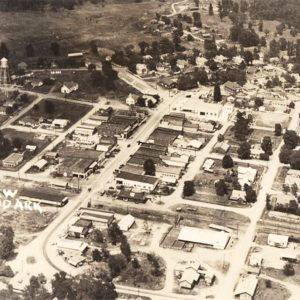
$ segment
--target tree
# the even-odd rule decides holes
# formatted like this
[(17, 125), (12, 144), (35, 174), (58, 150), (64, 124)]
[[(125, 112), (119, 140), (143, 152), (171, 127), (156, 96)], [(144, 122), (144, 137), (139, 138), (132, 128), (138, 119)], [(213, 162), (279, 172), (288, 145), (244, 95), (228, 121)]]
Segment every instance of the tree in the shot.
[(250, 159), (251, 157), (251, 147), (249, 143), (245, 141), (246, 142), (242, 142), (239, 147), (237, 151), (238, 155), (239, 158), (242, 159)]
[(285, 147), (282, 147), (280, 152), (279, 155), (279, 160), (281, 163), (288, 164), (290, 163), (290, 157), (292, 153), (292, 150)]
[(98, 229), (94, 229), (90, 234), (90, 237), (91, 241), (98, 243), (102, 243), (103, 241), (103, 236), (102, 232)]
[(225, 196), (223, 195), (227, 194), (227, 186), (224, 180), (220, 179), (222, 180), (218, 180), (215, 185), (216, 194), (219, 196)]
[(257, 195), (255, 190), (250, 186), (246, 184), (245, 183), (244, 189), (246, 193), (246, 194), (245, 198), (247, 203), (255, 203), (257, 200)]
[(264, 102), (263, 102), (262, 98), (256, 97), (255, 100), (255, 105), (256, 109), (257, 109), (262, 106), (263, 106)]
[(214, 87), (214, 95), (213, 97), (215, 102), (219, 102), (222, 101), (222, 97), (220, 87), (220, 85), (216, 83)]
[(28, 94), (22, 94), (19, 99), (20, 99), (20, 101), (24, 103), (28, 103), (29, 99)]
[(37, 276), (33, 276), (30, 278), (29, 285), (25, 287), (24, 296), (25, 300), (44, 300), (42, 299), (48, 300), (53, 299), (51, 295), (43, 285)]
[(260, 20), (259, 23), (258, 30), (259, 32), (263, 32), (263, 20)]
[(75, 299), (75, 291), (73, 287), (72, 286), (72, 280), (66, 276), (67, 274), (63, 271), (57, 272), (59, 273), (54, 274), (54, 280), (53, 278), (51, 282), (52, 288), (52, 294), (53, 298), (52, 299), (56, 297), (58, 299)]
[(222, 166), (224, 169), (228, 169), (233, 167), (234, 165), (234, 163), (230, 155), (226, 154), (226, 156), (225, 154), (222, 160)]
[(19, 150), (21, 149), (25, 141), (23, 138), (18, 137), (14, 137), (12, 140), (12, 146), (13, 148), (17, 148)]
[(11, 143), (9, 139), (4, 137), (2, 132), (0, 130), (0, 159), (3, 159), (9, 155), (12, 149), (12, 147)]
[(123, 255), (126, 257), (127, 261), (130, 261), (131, 257), (132, 254), (131, 249), (126, 237), (124, 235), (121, 241), (120, 249)]
[(111, 255), (108, 260), (108, 264), (111, 271), (112, 278), (113, 277), (115, 277), (119, 275), (122, 270), (126, 267), (127, 263), (125, 256), (122, 254), (119, 254), (115, 255)]
[(265, 136), (262, 141), (261, 146), (262, 149), (266, 154), (271, 155), (273, 154), (272, 147), (272, 141), (270, 137), (269, 136)]
[(300, 170), (300, 151), (292, 151), (291, 155), (290, 156), (290, 165), (292, 169)]
[(92, 256), (94, 261), (100, 262), (102, 258), (100, 251), (98, 249), (94, 249), (92, 252)]
[(9, 58), (9, 51), (5, 43), (3, 42), (1, 42), (0, 47), (0, 59), (4, 57), (7, 58)]
[(45, 113), (49, 115), (53, 115), (55, 112), (55, 106), (53, 102), (48, 100), (47, 99), (44, 103), (44, 109)]
[(184, 183), (183, 192), (183, 196), (186, 197), (192, 196), (195, 192), (195, 188), (194, 183), (193, 181), (185, 181)]
[(253, 53), (250, 51), (248, 50), (243, 53), (243, 57), (247, 66), (252, 65), (253, 59)]
[(132, 265), (135, 269), (139, 269), (141, 267), (139, 262), (137, 258), (136, 257), (132, 259)]
[(252, 121), (252, 116), (250, 115), (246, 116), (245, 112), (242, 112), (238, 111), (236, 115), (236, 121), (233, 127), (235, 137), (239, 140), (242, 141), (246, 139), (250, 132), (250, 125)]
[(95, 41), (91, 41), (90, 44), (90, 48), (93, 55), (97, 56), (99, 55), (98, 50), (98, 49), (97, 45)]
[(289, 104), (289, 108), (294, 109), (295, 107), (295, 103), (294, 102), (290, 102)]
[(120, 240), (123, 235), (123, 234), (119, 227), (117, 223), (113, 222), (108, 228), (108, 236), (111, 240), (112, 244), (114, 244), (114, 245)]
[(14, 236), (14, 232), (11, 226), (2, 225), (0, 228), (0, 234), (1, 232), (0, 239), (0, 258), (2, 259), (6, 259), (10, 257), (14, 248), (14, 242), (13, 244)]
[(282, 134), (282, 127), (280, 123), (276, 123), (275, 126), (275, 136), (281, 136)]
[(98, 279), (95, 279), (90, 273), (82, 275), (77, 276), (71, 281), (72, 289), (76, 292), (74, 298), (66, 298), (68, 299), (81, 300), (85, 299), (90, 300), (113, 300), (117, 298), (117, 294), (115, 290), (115, 287), (111, 280), (108, 276), (102, 276)]
[(224, 136), (225, 135), (219, 134), (217, 138), (218, 142), (223, 142), (224, 140)]
[(52, 44), (51, 42), (50, 48), (54, 56), (59, 56), (60, 54), (60, 47), (58, 43), (57, 42), (53, 42)]
[(194, 41), (194, 37), (190, 34), (188, 34), (187, 37), (187, 41)]
[(27, 46), (26, 44), (26, 56), (29, 57), (33, 57), (35, 56), (35, 52), (33, 47), (32, 44), (28, 44)]
[(283, 136), (285, 147), (289, 149), (293, 149), (298, 145), (299, 139), (299, 138), (296, 132), (292, 130), (286, 130), (286, 131)]
[(212, 3), (210, 3), (209, 6), (209, 15), (211, 16), (215, 15), (214, 14)]
[(144, 166), (145, 175), (154, 176), (155, 176), (156, 170), (155, 165), (152, 159), (147, 159), (144, 163), (143, 168)]
[(284, 275), (288, 276), (292, 276), (296, 273), (295, 272), (293, 265), (290, 263), (286, 263), (284, 266), (284, 267), (283, 271)]

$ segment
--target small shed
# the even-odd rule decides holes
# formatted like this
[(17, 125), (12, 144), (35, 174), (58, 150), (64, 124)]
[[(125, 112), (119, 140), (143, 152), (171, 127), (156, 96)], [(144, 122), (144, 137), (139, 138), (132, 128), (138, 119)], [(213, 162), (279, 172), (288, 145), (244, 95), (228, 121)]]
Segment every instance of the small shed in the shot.
[(289, 236), (274, 234), (269, 234), (268, 237), (268, 245), (281, 248), (287, 248), (289, 239)]
[(125, 216), (119, 221), (119, 223), (118, 224), (120, 229), (123, 231), (127, 231), (132, 227), (135, 222), (135, 218), (131, 215), (129, 214)]

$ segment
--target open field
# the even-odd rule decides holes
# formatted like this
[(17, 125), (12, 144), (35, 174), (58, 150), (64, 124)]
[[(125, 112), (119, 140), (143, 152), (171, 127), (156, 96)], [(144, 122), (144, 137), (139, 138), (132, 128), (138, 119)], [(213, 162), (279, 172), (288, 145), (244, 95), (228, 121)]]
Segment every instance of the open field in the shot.
[(276, 300), (289, 299), (290, 295), (289, 291), (283, 286), (280, 284), (272, 281), (271, 283), (271, 287), (269, 288), (266, 287), (266, 280), (262, 279), (259, 279), (258, 284), (258, 286), (255, 294), (253, 300), (265, 300), (269, 299)]
[(26, 44), (31, 43), (39, 56), (51, 56), (50, 45), (53, 41), (60, 43), (61, 54), (65, 55), (69, 52), (76, 52), (89, 47), (90, 40), (97, 40), (100, 47), (112, 49), (119, 49), (120, 45), (135, 44), (143, 40), (148, 42), (154, 39), (151, 35), (145, 35), (141, 29), (144, 21), (152, 19), (155, 15), (155, 12), (161, 13), (170, 12), (170, 3), (165, 4), (158, 1), (147, 1), (140, 3), (132, 1), (121, 3), (104, 3), (104, 7), (100, 4), (94, 5), (89, 2), (72, 10), (66, 10), (38, 12), (29, 11), (23, 12), (0, 12), (0, 28), (1, 40), (6, 43), (11, 52), (11, 58), (17, 58), (17, 61), (25, 59), (25, 50)]
[[(64, 119), (68, 119), (70, 122), (68, 126), (69, 127), (83, 117), (92, 107), (87, 105), (70, 103), (59, 100), (51, 99), (44, 99), (39, 102), (37, 110), (33, 108), (20, 118), (16, 120), (14, 124), (18, 124), (18, 121), (22, 120), (25, 117), (30, 117), (37, 120), (41, 117), (46, 118), (57, 119), (55, 118)], [(53, 110), (50, 114), (48, 110), (47, 112), (46, 103), (48, 102), (52, 103)]]
[(273, 184), (272, 189), (274, 190), (278, 190), (282, 191), (282, 188), (285, 181), (285, 178), (289, 169), (288, 167), (281, 167), (279, 168), (274, 181)]
[(288, 114), (282, 113), (278, 113), (274, 114), (273, 112), (264, 112), (256, 113), (254, 112), (252, 113), (254, 126), (274, 128), (276, 123), (280, 123), (282, 127), (282, 128), (286, 128), (290, 120), (290, 118)]
[(53, 92), (62, 97), (63, 95), (60, 91), (63, 83), (69, 81), (73, 81), (79, 84), (79, 90), (73, 92), (69, 95), (66, 96), (73, 99), (96, 101), (99, 96), (105, 96), (108, 98), (114, 99), (125, 100), (130, 93), (140, 94), (138, 91), (120, 79), (114, 80), (114, 88), (109, 91), (102, 85), (96, 87), (92, 83), (91, 75), (92, 73), (86, 70), (80, 71), (65, 71), (60, 75), (56, 75), (56, 83)]

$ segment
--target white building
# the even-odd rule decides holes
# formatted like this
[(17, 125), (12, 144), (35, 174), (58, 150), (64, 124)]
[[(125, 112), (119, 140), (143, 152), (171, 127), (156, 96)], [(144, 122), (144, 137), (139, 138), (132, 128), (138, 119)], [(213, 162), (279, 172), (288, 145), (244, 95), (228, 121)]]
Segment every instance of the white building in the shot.
[(66, 127), (70, 122), (68, 119), (54, 119), (52, 123), (52, 125), (54, 128), (58, 128), (62, 129)]
[(154, 177), (155, 176), (139, 175), (127, 172), (123, 172), (121, 171), (116, 177), (116, 184), (120, 186), (120, 185), (137, 189), (143, 191), (151, 192), (154, 190), (158, 183), (158, 178)]
[(184, 112), (187, 119), (196, 120), (200, 120), (221, 121), (225, 121), (221, 118), (223, 117), (222, 113), (223, 109), (222, 105), (213, 103), (207, 103), (197, 98), (188, 98), (184, 99), (180, 99), (172, 106), (172, 110), (175, 111), (180, 112)]
[(268, 242), (267, 240), (268, 245), (281, 248), (287, 248), (288, 244), (289, 238), (288, 236), (273, 234), (269, 234), (268, 237)]
[(119, 222), (118, 224), (119, 228), (123, 231), (127, 231), (132, 227), (135, 222), (135, 218), (131, 215), (129, 214), (123, 217), (122, 218)]
[(139, 97), (140, 96), (130, 93), (126, 99), (126, 104), (130, 106), (130, 105), (134, 105), (136, 104)]
[(188, 242), (200, 244), (211, 247), (217, 249), (225, 249), (230, 239), (230, 234), (226, 232), (220, 231), (216, 231), (198, 228), (185, 226), (181, 228), (178, 238), (178, 240)]
[(244, 300), (249, 300), (253, 299), (255, 292), (257, 287), (258, 281), (257, 277), (254, 275), (248, 275), (240, 278), (240, 279), (234, 293), (234, 296)]
[(77, 91), (79, 87), (78, 83), (71, 81), (69, 82), (65, 82), (61, 88), (61, 93), (65, 94), (69, 94), (74, 91)]

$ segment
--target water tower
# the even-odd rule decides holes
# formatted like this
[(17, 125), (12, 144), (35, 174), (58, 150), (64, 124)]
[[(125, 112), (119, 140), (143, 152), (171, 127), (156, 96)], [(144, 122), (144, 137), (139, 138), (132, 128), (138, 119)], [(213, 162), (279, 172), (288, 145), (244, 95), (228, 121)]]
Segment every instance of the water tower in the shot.
[[(4, 88), (11, 84), (10, 76), (9, 75), (9, 70), (8, 59), (4, 57), (0, 60), (0, 88)], [(6, 94), (9, 92), (6, 90), (4, 90), (4, 93)]]

